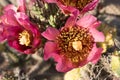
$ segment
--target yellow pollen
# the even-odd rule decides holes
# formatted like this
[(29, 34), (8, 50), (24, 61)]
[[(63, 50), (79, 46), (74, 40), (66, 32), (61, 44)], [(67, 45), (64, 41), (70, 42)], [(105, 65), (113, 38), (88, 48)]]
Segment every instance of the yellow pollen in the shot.
[(80, 64), (80, 62), (85, 60), (88, 56), (93, 47), (94, 42), (94, 38), (93, 37), (89, 31), (89, 29), (78, 26), (73, 26), (75, 27), (68, 28), (64, 28), (60, 31), (60, 35), (57, 37), (56, 41), (59, 51), (60, 55), (65, 56), (66, 58), (66, 60), (70, 60), (72, 63), (76, 65), (76, 66)]
[(28, 31), (24, 30), (23, 32), (19, 34), (19, 43), (22, 45), (29, 46), (30, 44), (30, 33), (29, 35)]
[(85, 6), (93, 1), (94, 0), (58, 0), (65, 5), (70, 6), (72, 6), (78, 8), (80, 10), (82, 10)]
[(75, 41), (73, 42), (72, 43), (72, 47), (77, 51), (82, 50), (82, 42), (80, 41)]

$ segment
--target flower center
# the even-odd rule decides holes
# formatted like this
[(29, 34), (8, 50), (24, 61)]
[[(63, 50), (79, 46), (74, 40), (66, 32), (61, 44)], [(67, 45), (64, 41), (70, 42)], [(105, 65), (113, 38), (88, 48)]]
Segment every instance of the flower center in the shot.
[(88, 4), (94, 0), (60, 0), (60, 2), (67, 6), (72, 6), (78, 8), (80, 10), (81, 10)]
[(89, 33), (89, 29), (80, 27), (73, 27), (69, 28), (63, 28), (60, 33), (61, 34), (57, 37), (56, 41), (58, 45), (58, 47), (60, 54), (61, 55), (67, 58), (67, 60), (69, 60), (73, 62), (71, 63), (78, 64), (82, 61), (83, 61), (87, 58), (89, 54), (92, 49), (94, 43), (94, 39), (90, 32)]
[(22, 45), (29, 46), (30, 44), (30, 33), (29, 35), (28, 31), (24, 30), (23, 32), (19, 33), (19, 43)]

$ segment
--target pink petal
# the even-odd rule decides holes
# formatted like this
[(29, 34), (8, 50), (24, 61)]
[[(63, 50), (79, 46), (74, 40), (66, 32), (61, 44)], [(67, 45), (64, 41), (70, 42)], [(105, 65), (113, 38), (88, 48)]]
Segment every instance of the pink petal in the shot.
[(19, 8), (18, 6), (18, 11), (22, 12), (26, 12), (26, 8), (25, 3), (26, 0), (18, 0), (18, 4)]
[(38, 35), (37, 37), (37, 33), (36, 36), (34, 38), (33, 44), (32, 44), (34, 48), (38, 47), (39, 46), (41, 42), (41, 38), (39, 34)]
[(105, 38), (104, 34), (101, 32), (100, 32), (95, 28), (90, 28), (90, 31), (92, 35), (94, 38), (95, 42), (104, 42)]
[[(71, 6), (66, 6), (59, 2), (57, 2), (58, 7), (62, 10), (63, 13), (68, 14), (72, 13), (77, 10), (77, 9)], [(78, 11), (79, 11), (79, 10), (78, 9)]]
[(46, 2), (51, 3), (56, 3), (58, 1), (54, 0), (45, 0)]
[(91, 15), (87, 15), (86, 17), (86, 15), (84, 16), (80, 19), (78, 20), (76, 24), (83, 27), (88, 28), (97, 21), (97, 18)]
[(99, 59), (100, 59), (102, 52), (103, 49), (102, 48), (98, 48), (97, 49), (96, 44), (94, 44), (93, 48), (89, 55), (87, 59), (88, 62), (91, 62), (95, 64), (95, 62), (96, 64)]
[(8, 40), (8, 42), (9, 46), (21, 52), (25, 51), (24, 50), (20, 48), (23, 48), (21, 46), (16, 39), (12, 40)]
[(24, 20), (29, 18), (28, 17), (25, 13), (21, 12), (16, 12), (18, 13), (14, 14), (15, 17), (18, 22), (21, 23), (20, 20), (20, 19)]
[(21, 26), (26, 29), (32, 31), (33, 33), (37, 33), (39, 32), (35, 29), (38, 27), (31, 22), (26, 14), (22, 12), (19, 12), (15, 14), (15, 17), (17, 21), (20, 25)]
[(30, 28), (33, 28), (29, 26), (31, 26), (30, 22), (31, 23), (29, 20), (28, 16), (24, 13), (23, 12), (19, 12), (15, 14), (15, 17), (17, 21), (20, 25), (21, 26), (26, 29), (32, 31), (32, 29)]
[(8, 43), (10, 47), (11, 47), (24, 54), (30, 54), (34, 51), (32, 49), (23, 45), (20, 45), (17, 39), (16, 38), (14, 39), (13, 37), (13, 40), (9, 40), (8, 38)]
[(13, 11), (17, 12), (17, 8), (13, 5), (11, 4), (6, 6), (5, 5), (4, 10), (5, 12), (11, 9), (11, 10), (15, 10)]
[(67, 62), (64, 58), (60, 58), (62, 59), (59, 59), (59, 61), (56, 65), (56, 70), (60, 72), (66, 72), (74, 68), (74, 66), (72, 66), (71, 62)]
[(98, 0), (93, 0), (94, 1), (85, 6), (85, 8), (80, 12), (84, 12), (83, 13), (94, 9), (98, 3), (100, 1)]
[(49, 27), (45, 30), (47, 31), (44, 31), (41, 35), (47, 39), (50, 40), (55, 40), (56, 38), (59, 34), (59, 31), (55, 28)]
[(57, 49), (57, 45), (53, 42), (49, 42), (51, 41), (45, 43), (44, 52), (44, 59), (47, 60), (51, 57), (53, 56), (53, 58), (56, 58), (52, 55), (54, 55), (55, 52), (56, 54)]
[(78, 10), (74, 11), (71, 15), (71, 18), (70, 16), (66, 22), (65, 27), (73, 27), (74, 26), (77, 19), (78, 14), (79, 16), (79, 11)]
[(16, 11), (14, 11), (10, 9), (11, 10), (6, 11), (2, 17), (1, 15), (1, 20), (4, 25), (8, 25), (17, 26), (19, 25), (17, 21), (16, 20), (15, 15), (14, 17), (15, 12)]
[(101, 22), (102, 21), (96, 21), (95, 23), (90, 26), (90, 28), (98, 28), (100, 26)]
[(25, 50), (21, 53), (26, 54), (33, 54), (34, 53), (34, 49), (28, 49), (26, 50)]

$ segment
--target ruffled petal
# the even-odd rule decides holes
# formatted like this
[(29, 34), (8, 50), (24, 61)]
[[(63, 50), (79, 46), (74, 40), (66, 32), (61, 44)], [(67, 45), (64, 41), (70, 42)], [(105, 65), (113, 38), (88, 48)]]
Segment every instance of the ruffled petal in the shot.
[(18, 13), (14, 14), (15, 17), (18, 22), (20, 23), (21, 18), (23, 20), (29, 19), (27, 15), (25, 13), (21, 12), (16, 12)]
[(66, 22), (65, 27), (71, 27), (75, 25), (77, 18), (78, 14), (79, 16), (79, 11), (78, 10), (74, 11), (71, 15), (71, 18), (70, 16)]
[(29, 19), (27, 15), (25, 13), (19, 12), (20, 13), (16, 13), (15, 16), (15, 17), (17, 21), (20, 25), (21, 26), (27, 30), (29, 30), (33, 32), (34, 33), (38, 33), (39, 31), (37, 25), (33, 24)]
[(56, 60), (54, 56), (55, 52), (56, 54), (57, 49), (57, 45), (53, 42), (49, 42), (51, 41), (45, 43), (44, 52), (44, 59), (47, 60), (51, 57), (52, 57)]
[(98, 28), (100, 26), (101, 22), (102, 21), (96, 21), (95, 23), (90, 26), (90, 28)]
[(55, 40), (56, 38), (59, 34), (59, 31), (55, 28), (49, 27), (45, 30), (47, 31), (44, 31), (41, 35), (47, 39), (50, 40)]
[(26, 12), (26, 8), (25, 3), (26, 0), (17, 0), (18, 2), (18, 11), (22, 12)]
[(20, 45), (17, 39), (18, 38), (13, 38), (13, 40), (9, 39), (8, 38), (8, 43), (10, 47), (11, 47), (24, 54), (31, 54), (34, 50), (29, 47), (22, 45)]
[(90, 28), (90, 31), (92, 35), (94, 38), (95, 42), (104, 42), (105, 38), (104, 34), (101, 32), (100, 32), (95, 28)]
[(11, 10), (6, 11), (2, 17), (1, 15), (1, 20), (4, 25), (8, 25), (17, 26), (19, 25), (17, 21), (16, 20), (15, 15), (14, 17), (15, 12), (16, 11), (14, 11), (10, 9)]
[(92, 0), (94, 1), (90, 3), (85, 6), (81, 12), (83, 13), (94, 9), (98, 3), (100, 1), (98, 0)]
[(96, 63), (98, 63), (96, 62), (100, 59), (102, 52), (103, 49), (101, 48), (97, 48), (95, 43), (94, 45), (91, 52), (90, 53), (87, 59), (88, 62), (91, 62), (95, 64)]
[[(62, 10), (63, 13), (67, 14), (71, 14), (77, 10), (77, 9), (71, 6), (66, 6), (62, 4), (59, 2), (57, 2), (58, 7)], [(79, 10), (78, 9), (78, 11), (79, 11)]]
[[(14, 48), (18, 50), (21, 48), (17, 40), (15, 39), (13, 40), (8, 40), (8, 42), (9, 46)], [(21, 50), (20, 49), (20, 51), (21, 51)]]
[(76, 24), (83, 27), (88, 28), (97, 21), (97, 18), (89, 14), (90, 15), (86, 15), (82, 17), (82, 18), (78, 20)]
[(74, 68), (71, 62), (66, 61), (64, 58), (60, 58), (58, 63), (56, 65), (56, 70), (60, 72), (66, 72)]
[(6, 30), (6, 34), (7, 38), (11, 39), (16, 37), (16, 39), (19, 35), (19, 33), (23, 31), (22, 27), (18, 26), (7, 26)]
[(4, 12), (5, 12), (11, 9), (12, 10), (16, 12), (17, 12), (17, 8), (13, 5), (11, 4), (4, 7)]
[(14, 15), (16, 19), (19, 24), (19, 25), (28, 30), (32, 31), (32, 29), (30, 28), (33, 28), (29, 26), (31, 26), (30, 22), (31, 23), (29, 20), (28, 16), (24, 13), (22, 12), (18, 12)]

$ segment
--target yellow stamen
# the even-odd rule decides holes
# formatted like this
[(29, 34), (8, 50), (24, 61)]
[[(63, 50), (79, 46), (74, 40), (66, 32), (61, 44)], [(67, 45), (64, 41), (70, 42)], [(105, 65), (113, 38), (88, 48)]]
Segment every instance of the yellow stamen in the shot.
[(30, 33), (29, 35), (28, 31), (24, 30), (23, 32), (19, 34), (19, 43), (22, 45), (29, 46), (30, 44)]
[(61, 0), (59, 1), (65, 5), (70, 6), (72, 6), (78, 8), (80, 10), (82, 10), (85, 6), (93, 1), (94, 0), (75, 0), (77, 1), (73, 0)]
[(93, 37), (89, 31), (89, 29), (78, 26), (73, 26), (75, 27), (67, 28), (63, 28), (60, 33), (61, 34), (57, 37), (56, 41), (58, 45), (57, 44), (59, 51), (60, 55), (65, 56), (66, 58), (66, 60), (70, 60), (73, 64), (78, 65), (80, 64), (80, 62), (85, 60), (88, 56), (93, 47), (94, 42), (94, 38)]

